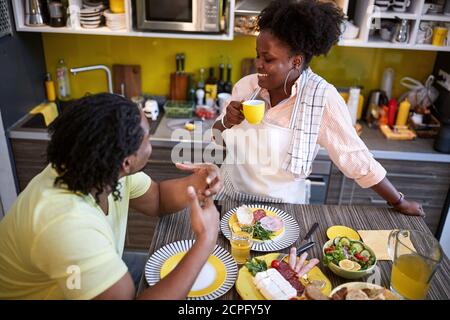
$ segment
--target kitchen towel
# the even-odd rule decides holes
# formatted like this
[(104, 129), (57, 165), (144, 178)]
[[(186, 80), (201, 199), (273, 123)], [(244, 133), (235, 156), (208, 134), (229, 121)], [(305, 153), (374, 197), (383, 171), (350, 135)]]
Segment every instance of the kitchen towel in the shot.
[[(363, 242), (370, 248), (374, 251), (375, 255), (378, 260), (392, 260), (388, 253), (388, 244), (389, 234), (394, 230), (358, 230)], [(406, 243), (404, 243), (413, 249), (415, 248), (409, 239), (403, 239)]]
[(56, 104), (52, 102), (48, 103), (42, 103), (35, 107), (30, 111), (30, 114), (42, 114), (44, 117), (45, 124), (46, 126), (50, 125), (58, 115), (58, 112)]
[(311, 173), (312, 165), (317, 149), (317, 140), (324, 108), (327, 100), (330, 84), (322, 78), (316, 74), (309, 68), (302, 72), (292, 115), (290, 126), (294, 131), (289, 150), (286, 158), (282, 166), (284, 170), (290, 171), (297, 177), (307, 177)]

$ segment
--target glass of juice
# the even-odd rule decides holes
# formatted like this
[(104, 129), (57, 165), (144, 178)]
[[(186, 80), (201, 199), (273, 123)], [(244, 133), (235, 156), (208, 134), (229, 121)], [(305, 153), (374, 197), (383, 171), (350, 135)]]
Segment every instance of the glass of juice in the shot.
[(414, 230), (393, 230), (389, 236), (388, 247), (389, 253), (393, 262), (390, 286), (391, 290), (400, 296), (401, 298), (413, 300), (421, 300), (425, 299), (433, 276), (439, 266), (443, 256), (442, 249), (438, 241), (431, 234)]
[(248, 230), (244, 231), (236, 231), (236, 232), (232, 231), (230, 242), (231, 246), (231, 253), (237, 264), (244, 264), (250, 257), (250, 252), (252, 244), (252, 230)]

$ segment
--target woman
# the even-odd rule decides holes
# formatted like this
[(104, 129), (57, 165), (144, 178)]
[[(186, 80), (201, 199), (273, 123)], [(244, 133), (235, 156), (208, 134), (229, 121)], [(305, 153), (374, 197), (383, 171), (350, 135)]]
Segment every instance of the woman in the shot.
[[(262, 11), (258, 19), (259, 34), (256, 43), (256, 65), (258, 73), (247, 76), (238, 81), (233, 89), (232, 98), (225, 111), (213, 125), (215, 141), (222, 137), (227, 147), (228, 157), (222, 168), (225, 181), (224, 194), (230, 197), (244, 200), (297, 203), (305, 203), (305, 180), (311, 172), (311, 166), (320, 146), (325, 148), (334, 164), (348, 177), (352, 178), (363, 188), (371, 188), (400, 212), (409, 215), (425, 215), (419, 203), (408, 200), (392, 186), (386, 177), (386, 171), (373, 157), (353, 128), (346, 104), (335, 88), (313, 72), (308, 66), (313, 56), (325, 55), (340, 37), (340, 28), (343, 18), (342, 11), (333, 3), (314, 0), (297, 1), (274, 1)], [(249, 99), (263, 100), (267, 106), (264, 118), (259, 125), (250, 125), (243, 116), (241, 102)]]

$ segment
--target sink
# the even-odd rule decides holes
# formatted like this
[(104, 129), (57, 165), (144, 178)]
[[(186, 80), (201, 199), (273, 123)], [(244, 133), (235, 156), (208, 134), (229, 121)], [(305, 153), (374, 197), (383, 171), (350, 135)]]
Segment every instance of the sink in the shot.
[[(45, 124), (44, 116), (43, 115), (39, 113), (40, 114), (35, 114), (31, 115), (30, 113), (30, 118), (22, 124), (19, 126), (22, 128), (44, 129), (48, 128)], [(60, 113), (65, 111), (64, 110), (71, 104), (71, 102), (75, 100), (71, 100), (67, 101), (62, 101), (57, 103), (58, 112)]]
[[(29, 114), (30, 118), (20, 125), (20, 128), (25, 129), (45, 129), (48, 127), (45, 125), (45, 121), (44, 118), (42, 114), (33, 114), (35, 115), (30, 115)], [(149, 119), (148, 120), (150, 128), (150, 135), (153, 135), (156, 131), (159, 124), (164, 115), (164, 111), (161, 111), (156, 121), (153, 121)], [(60, 102), (58, 110), (63, 112), (69, 106), (71, 101), (68, 101), (64, 102)]]

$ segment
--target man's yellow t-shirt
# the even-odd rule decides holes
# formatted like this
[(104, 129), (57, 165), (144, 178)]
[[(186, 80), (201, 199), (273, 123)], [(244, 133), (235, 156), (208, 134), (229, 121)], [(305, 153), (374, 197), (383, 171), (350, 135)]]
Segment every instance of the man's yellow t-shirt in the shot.
[(124, 247), (129, 204), (129, 200), (143, 195), (150, 188), (151, 178), (141, 172), (119, 179), (121, 200), (114, 201), (112, 194), (108, 198), (108, 215), (104, 214), (91, 195), (80, 195), (61, 187), (54, 187), (54, 181), (58, 174), (50, 165), (34, 178), (16, 200), (8, 214), (0, 222), (0, 299), (91, 299), (103, 292), (119, 280), (128, 270), (121, 258)]

